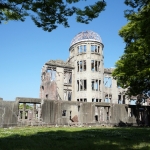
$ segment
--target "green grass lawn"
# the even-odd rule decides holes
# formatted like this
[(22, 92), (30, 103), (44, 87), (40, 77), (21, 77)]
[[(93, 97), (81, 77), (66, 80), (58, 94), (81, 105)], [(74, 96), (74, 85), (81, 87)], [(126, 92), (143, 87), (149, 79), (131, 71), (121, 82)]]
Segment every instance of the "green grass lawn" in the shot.
[(91, 128), (87, 127), (83, 128), (71, 127), (56, 128), (46, 127), (21, 127), (23, 128), (0, 129), (0, 150), (117, 150), (124, 149), (128, 150), (131, 149), (150, 150), (150, 128)]

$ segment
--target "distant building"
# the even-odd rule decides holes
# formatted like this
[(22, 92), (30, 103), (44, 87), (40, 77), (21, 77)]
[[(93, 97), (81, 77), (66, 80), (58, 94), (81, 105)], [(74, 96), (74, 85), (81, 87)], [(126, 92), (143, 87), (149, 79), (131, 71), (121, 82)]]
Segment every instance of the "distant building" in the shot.
[(41, 79), (40, 94), (40, 98), (45, 99), (62, 100), (69, 101), (92, 102), (105, 102), (109, 103), (128, 104), (128, 101), (125, 96), (125, 90), (117, 86), (117, 81), (112, 78), (112, 74), (113, 68), (104, 68), (104, 59), (103, 50), (104, 46), (101, 38), (98, 34), (92, 31), (84, 31), (86, 32), (81, 32), (75, 36), (71, 42), (69, 50), (70, 56), (66, 62), (59, 60), (51, 60), (45, 63), (42, 69)]

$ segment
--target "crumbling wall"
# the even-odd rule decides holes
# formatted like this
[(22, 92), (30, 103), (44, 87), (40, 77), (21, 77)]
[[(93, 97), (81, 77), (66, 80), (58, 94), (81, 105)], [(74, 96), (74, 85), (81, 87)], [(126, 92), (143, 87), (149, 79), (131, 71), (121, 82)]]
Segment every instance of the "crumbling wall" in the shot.
[[(77, 108), (78, 110), (78, 104), (77, 106), (76, 102), (63, 101), (56, 101), (48, 100), (44, 100), (42, 106), (42, 118), (43, 122), (47, 123), (48, 124), (58, 124), (62, 125), (67, 124), (72, 121), (73, 122), (78, 122), (78, 113)], [(72, 120), (75, 116), (76, 118), (76, 120)]]
[(17, 126), (18, 116), (18, 101), (2, 101), (1, 99), (0, 104), (0, 127), (4, 127)]
[(111, 123), (114, 124), (125, 123), (129, 123), (128, 110), (128, 105), (118, 104), (112, 104), (111, 109)]

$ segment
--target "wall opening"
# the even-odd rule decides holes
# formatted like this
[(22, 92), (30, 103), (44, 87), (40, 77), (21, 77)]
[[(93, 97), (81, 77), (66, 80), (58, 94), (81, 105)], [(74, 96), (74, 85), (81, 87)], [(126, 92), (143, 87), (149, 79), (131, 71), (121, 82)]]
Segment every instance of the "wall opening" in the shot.
[(62, 116), (66, 116), (66, 110), (63, 110), (62, 112)]
[(82, 61), (80, 61), (80, 72), (82, 72)]
[(86, 71), (86, 60), (84, 60), (83, 63), (84, 65), (83, 70)]
[(110, 77), (104, 77), (104, 83), (105, 87), (110, 88), (111, 88), (112, 84), (112, 78)]
[(77, 61), (77, 72), (79, 72), (79, 61)]

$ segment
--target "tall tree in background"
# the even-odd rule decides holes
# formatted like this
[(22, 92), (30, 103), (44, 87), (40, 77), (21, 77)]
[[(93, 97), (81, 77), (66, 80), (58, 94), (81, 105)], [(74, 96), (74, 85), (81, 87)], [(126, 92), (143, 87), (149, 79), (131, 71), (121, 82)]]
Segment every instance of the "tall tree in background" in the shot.
[(131, 95), (135, 96), (139, 95), (139, 104), (142, 100), (142, 96), (144, 95), (147, 97), (150, 90), (150, 1), (148, 0), (126, 0), (125, 3), (130, 6), (131, 6), (132, 10), (126, 10), (125, 12), (125, 16), (128, 20), (128, 22), (119, 32), (119, 34), (123, 39), (126, 44), (125, 48), (124, 53), (121, 57), (116, 63), (116, 68), (113, 73), (113, 77), (117, 79), (120, 86), (124, 88), (128, 88), (127, 94), (131, 96)]
[(69, 17), (74, 15), (75, 13), (77, 22), (84, 23), (88, 24), (89, 22), (98, 17), (100, 12), (104, 10), (106, 3), (104, 0), (99, 0), (95, 3), (93, 5), (87, 6), (86, 5), (86, 1), (88, 0), (84, 0), (85, 1), (85, 6), (83, 9), (73, 6), (74, 5), (79, 3), (83, 0), (0, 0), (0, 24), (4, 21), (13, 20), (19, 20), (24, 21), (27, 16), (30, 16), (34, 22), (37, 26), (37, 27), (41, 27), (46, 31), (47, 31), (51, 32), (52, 30), (57, 28), (58, 24), (62, 24), (65, 27), (69, 27), (68, 18)]

